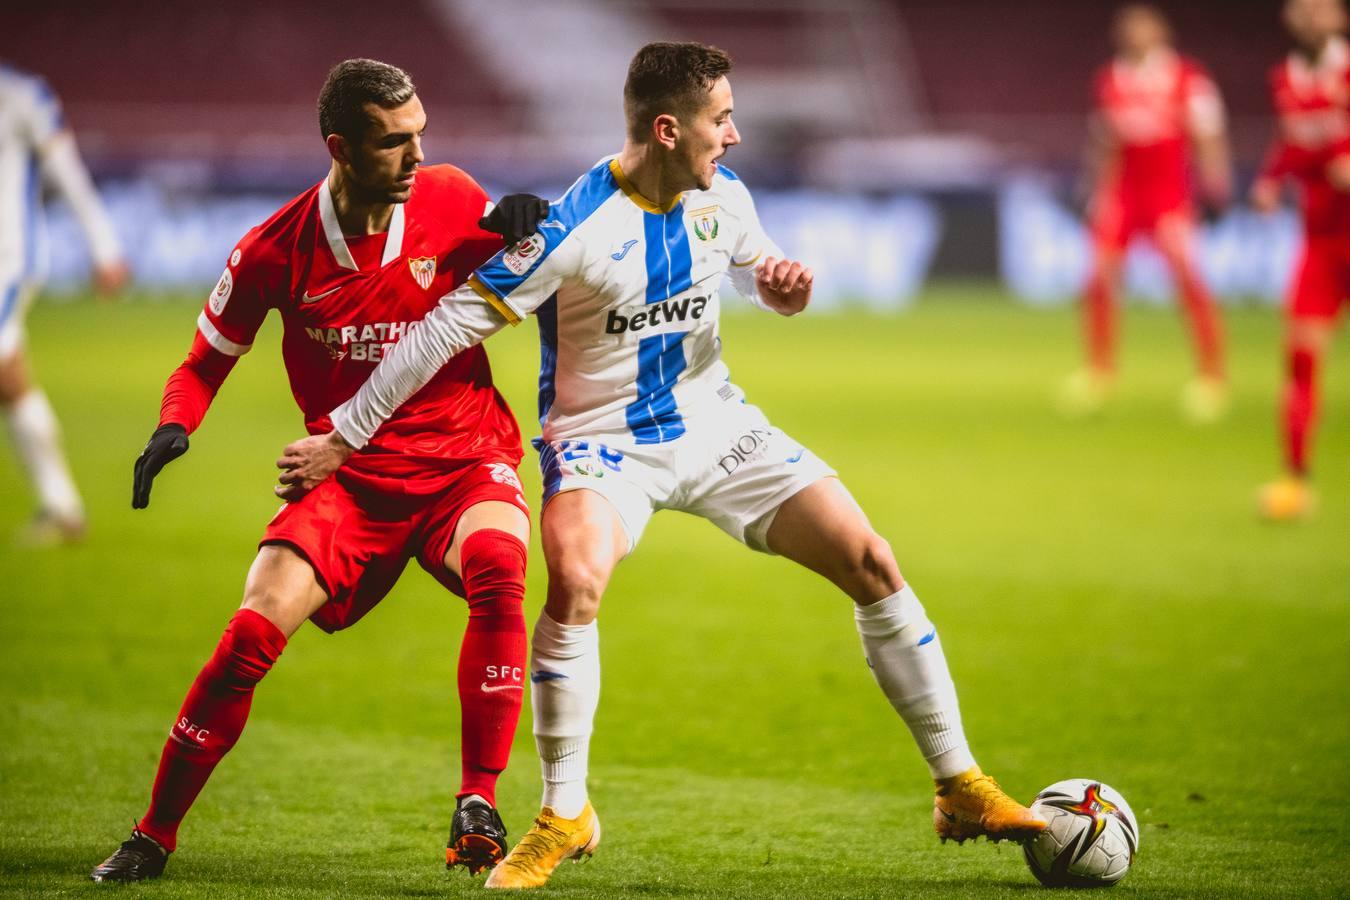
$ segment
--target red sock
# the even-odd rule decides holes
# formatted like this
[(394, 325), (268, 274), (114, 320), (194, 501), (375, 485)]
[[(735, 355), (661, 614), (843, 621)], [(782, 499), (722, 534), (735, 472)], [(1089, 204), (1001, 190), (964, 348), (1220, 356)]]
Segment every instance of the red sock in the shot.
[(1104, 373), (1113, 373), (1115, 369), (1116, 315), (1114, 294), (1109, 278), (1099, 265), (1093, 272), (1084, 297), (1083, 321), (1089, 368)]
[(1318, 361), (1315, 351), (1309, 348), (1296, 346), (1288, 349), (1287, 354), (1288, 369), (1283, 412), (1283, 424), (1286, 464), (1291, 472), (1301, 478), (1308, 474), (1308, 445), (1318, 406), (1316, 375)]
[(180, 823), (218, 763), (238, 739), (244, 727), (255, 688), (288, 643), (282, 632), (262, 615), (243, 608), (233, 616), (213, 654), (189, 690), (162, 753), (153, 788), (150, 808), (136, 827), (172, 852)]
[(525, 545), (513, 535), (494, 529), (482, 529), (470, 535), (461, 547), (461, 572), (470, 613), (459, 657), (458, 684), (462, 715), (462, 782), (457, 798), (476, 793), (495, 806), (495, 788), (499, 775), (507, 765), (523, 702), (523, 676), (526, 663), (527, 645), (523, 606), (527, 552)]
[(1222, 379), (1224, 374), (1222, 327), (1215, 302), (1206, 285), (1187, 261), (1174, 266), (1184, 307), (1190, 324), (1199, 370), (1205, 376)]

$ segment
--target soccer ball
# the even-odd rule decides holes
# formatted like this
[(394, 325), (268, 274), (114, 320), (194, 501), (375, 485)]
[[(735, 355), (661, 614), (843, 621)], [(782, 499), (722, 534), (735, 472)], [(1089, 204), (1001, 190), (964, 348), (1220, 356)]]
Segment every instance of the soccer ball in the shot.
[(1107, 785), (1090, 779), (1070, 779), (1056, 783), (1040, 791), (1030, 809), (1047, 822), (1047, 828), (1024, 846), (1024, 855), (1030, 869), (1042, 884), (1051, 887), (1096, 887), (1113, 885), (1125, 876), (1139, 847), (1139, 829), (1135, 817), (1123, 796)]

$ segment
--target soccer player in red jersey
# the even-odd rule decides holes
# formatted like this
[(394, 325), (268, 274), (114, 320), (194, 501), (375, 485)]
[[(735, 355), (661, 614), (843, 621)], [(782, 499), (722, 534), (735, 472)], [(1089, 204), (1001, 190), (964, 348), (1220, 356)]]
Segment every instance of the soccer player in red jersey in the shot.
[(1346, 12), (1340, 0), (1289, 0), (1284, 7), (1284, 22), (1296, 45), (1287, 58), (1271, 70), (1270, 82), (1279, 122), (1278, 136), (1251, 193), (1252, 203), (1265, 212), (1278, 207), (1283, 179), (1293, 178), (1301, 190), (1305, 247), (1287, 300), (1286, 381), (1281, 420), (1286, 472), (1282, 478), (1262, 488), (1259, 500), (1262, 515), (1275, 520), (1298, 519), (1311, 512), (1314, 496), (1308, 485), (1310, 446), (1318, 402), (1317, 378), (1341, 309), (1350, 290), (1350, 46), (1342, 35), (1346, 25)]
[[(161, 874), (181, 821), (215, 767), (242, 734), (255, 687), (306, 618), (328, 633), (352, 625), (384, 597), (412, 557), (470, 607), (459, 659), (463, 769), (446, 860), (475, 872), (494, 864), (505, 850), (505, 830), (495, 809), (495, 782), (506, 765), (522, 702), (526, 639), (522, 608), (529, 520), (516, 472), (522, 448), (516, 421), (494, 385), (482, 351), (461, 355), (425, 387), (339, 475), (303, 497), (295, 494), (267, 526), (245, 584), (243, 603), (188, 693), (162, 752), (149, 809), (121, 848), (90, 874), (95, 881), (135, 881)], [(503, 242), (484, 227), (529, 234), (548, 204), (524, 194), (508, 198), (496, 209), (472, 178), (450, 165), (421, 166), (425, 113), (407, 73), (383, 63), (357, 59), (333, 68), (319, 98), (320, 125), (333, 163), (326, 179), (294, 199), (241, 240), (198, 319), (192, 350), (165, 387), (159, 426), (136, 465), (133, 506), (147, 506), (152, 480), (165, 463), (183, 453), (215, 394), (272, 308), (284, 322), (282, 352), (291, 388), (311, 433), (331, 430), (326, 412), (359, 388), (384, 353)]]
[(1174, 275), (1196, 346), (1198, 376), (1188, 383), (1182, 397), (1183, 410), (1197, 422), (1220, 418), (1228, 405), (1221, 328), (1216, 306), (1194, 263), (1190, 246), (1194, 219), (1190, 167), (1192, 146), (1205, 202), (1220, 209), (1230, 201), (1231, 176), (1222, 102), (1217, 88), (1201, 66), (1173, 50), (1168, 22), (1154, 6), (1131, 4), (1118, 10), (1112, 27), (1117, 56), (1098, 71), (1095, 84), (1096, 104), (1088, 156), (1088, 175), (1091, 185), (1090, 219), (1094, 264), (1083, 302), (1087, 365), (1068, 380), (1063, 397), (1067, 412), (1096, 412), (1109, 396), (1116, 372), (1117, 319), (1116, 294), (1125, 250), (1134, 236), (1148, 235), (1166, 259)]

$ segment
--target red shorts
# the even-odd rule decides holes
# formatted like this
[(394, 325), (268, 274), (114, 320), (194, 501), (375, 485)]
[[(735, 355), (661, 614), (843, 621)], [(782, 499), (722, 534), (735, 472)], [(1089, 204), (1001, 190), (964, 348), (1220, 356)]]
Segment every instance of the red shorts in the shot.
[(1303, 252), (1288, 300), (1288, 312), (1291, 318), (1298, 319), (1335, 320), (1346, 299), (1350, 294), (1350, 236), (1307, 235)]
[(1133, 198), (1115, 189), (1099, 193), (1092, 203), (1090, 229), (1096, 246), (1123, 251), (1136, 234), (1144, 233), (1160, 239), (1159, 230), (1167, 225), (1188, 232), (1194, 225), (1194, 213), (1188, 200), (1164, 202), (1145, 198)]
[(330, 633), (350, 626), (372, 609), (392, 588), (408, 562), (414, 555), (425, 570), (451, 591), (463, 597), (463, 584), (443, 565), (461, 514), (476, 503), (493, 500), (511, 503), (529, 513), (515, 469), (511, 462), (487, 459), (466, 466), (445, 491), (433, 494), (403, 494), (374, 490), (340, 470), (300, 500), (284, 505), (268, 526), (259, 545), (282, 544), (292, 547), (312, 565), (329, 600), (309, 618), (320, 628)]

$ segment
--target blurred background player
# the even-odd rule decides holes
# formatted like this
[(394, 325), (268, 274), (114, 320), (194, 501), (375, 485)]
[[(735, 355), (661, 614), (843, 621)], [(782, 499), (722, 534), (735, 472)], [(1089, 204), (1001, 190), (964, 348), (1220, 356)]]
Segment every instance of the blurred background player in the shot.
[(1304, 251), (1287, 299), (1287, 331), (1285, 351), (1285, 389), (1280, 423), (1284, 441), (1285, 474), (1263, 488), (1258, 499), (1263, 516), (1275, 520), (1298, 519), (1310, 513), (1315, 498), (1308, 484), (1310, 448), (1318, 405), (1318, 379), (1344, 299), (1350, 294), (1350, 44), (1343, 38), (1347, 17), (1342, 0), (1289, 0), (1284, 7), (1284, 22), (1296, 45), (1288, 57), (1270, 71), (1270, 84), (1279, 121), (1278, 137), (1250, 194), (1254, 206), (1269, 213), (1279, 205), (1282, 180), (1292, 177), (1300, 187), (1304, 232)]
[(1223, 106), (1215, 84), (1198, 63), (1174, 52), (1169, 24), (1158, 8), (1136, 3), (1119, 9), (1111, 29), (1117, 55), (1096, 73), (1096, 110), (1091, 125), (1087, 170), (1091, 196), (1089, 217), (1094, 253), (1093, 270), (1082, 302), (1087, 365), (1068, 380), (1062, 398), (1067, 413), (1096, 412), (1108, 399), (1116, 376), (1118, 332), (1117, 293), (1125, 251), (1135, 235), (1149, 236), (1169, 264), (1190, 327), (1196, 354), (1197, 376), (1184, 388), (1182, 410), (1195, 421), (1206, 422), (1219, 418), (1228, 406), (1219, 311), (1193, 259), (1191, 245), (1194, 217), (1190, 169), (1192, 145), (1204, 203), (1216, 210), (1228, 205), (1231, 192), (1231, 175)]
[(101, 294), (120, 291), (129, 276), (120, 245), (66, 124), (58, 98), (42, 79), (0, 63), (0, 401), (13, 443), (37, 495), (38, 511), (21, 538), (27, 544), (46, 544), (80, 539), (85, 529), (84, 509), (63, 451), (58, 423), (46, 396), (35, 380), (25, 353), (24, 316), (46, 273), (46, 244), (41, 195), (44, 184), (58, 192), (68, 204), (86, 237), (94, 264), (94, 283)]
[[(506, 834), (495, 808), (495, 785), (508, 760), (522, 702), (526, 636), (522, 609), (529, 521), (515, 469), (521, 456), (519, 427), (493, 382), (486, 355), (480, 349), (445, 370), (336, 478), (302, 498), (294, 495), (268, 525), (245, 585), (243, 602), (186, 697), (162, 752), (149, 809), (120, 848), (90, 873), (94, 881), (136, 881), (160, 876), (186, 814), (215, 768), (241, 735), (256, 688), (306, 618), (328, 633), (353, 625), (386, 595), (413, 557), (444, 586), (466, 600), (470, 612), (459, 656), (462, 774), (446, 861), (478, 872), (504, 854)], [(503, 244), (481, 228), (520, 218), (516, 227), (529, 233), (547, 205), (529, 195), (515, 195), (493, 210), (482, 188), (453, 165), (421, 166), (426, 114), (406, 72), (381, 62), (355, 58), (333, 67), (319, 96), (319, 124), (332, 160), (329, 175), (241, 239), (199, 317), (191, 353), (165, 385), (159, 424), (135, 466), (133, 507), (147, 507), (153, 480), (165, 464), (181, 455), (227, 375), (250, 346), (270, 309), (277, 309), (284, 322), (282, 354), (293, 393), (310, 429), (327, 429), (326, 412), (357, 389), (377, 362), (438, 299)]]

